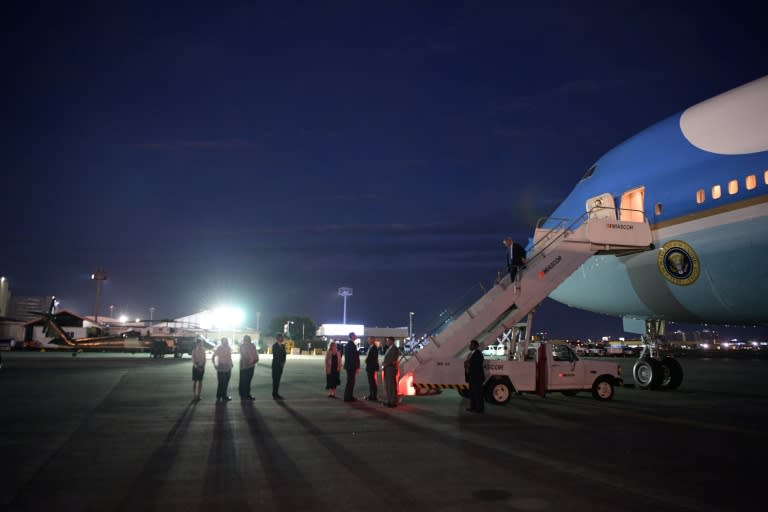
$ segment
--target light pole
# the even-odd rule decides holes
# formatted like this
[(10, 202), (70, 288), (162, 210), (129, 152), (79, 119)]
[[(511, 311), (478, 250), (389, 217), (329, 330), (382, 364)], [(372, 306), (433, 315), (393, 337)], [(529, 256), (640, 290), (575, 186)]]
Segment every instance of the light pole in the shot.
[(111, 319), (114, 318), (113, 312), (115, 307), (114, 305), (110, 305), (109, 308), (110, 313), (110, 317)]
[(347, 297), (353, 295), (353, 289), (348, 287), (340, 287), (337, 294), (342, 296), (344, 300), (343, 319), (343, 324), (346, 325), (346, 305)]
[(259, 333), (260, 331), (260, 322), (261, 312), (257, 312), (256, 315), (256, 329)]
[(153, 315), (155, 311), (156, 308), (155, 307), (151, 307), (149, 308), (150, 316), (150, 324), (153, 320)]
[(100, 302), (101, 286), (102, 282), (106, 280), (108, 276), (103, 270), (99, 269), (91, 275), (91, 279), (95, 281), (96, 285), (96, 297), (94, 309), (94, 324), (98, 324), (98, 315), (100, 306)]
[(409, 315), (409, 339), (412, 339), (413, 335), (413, 320), (414, 312), (410, 312)]

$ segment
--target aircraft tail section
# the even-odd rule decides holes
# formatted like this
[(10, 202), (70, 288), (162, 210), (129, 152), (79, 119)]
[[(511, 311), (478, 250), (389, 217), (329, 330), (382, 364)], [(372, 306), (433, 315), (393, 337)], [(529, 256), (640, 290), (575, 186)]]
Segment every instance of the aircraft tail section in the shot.
[(49, 343), (56, 345), (75, 347), (77, 344), (55, 321), (52, 314), (48, 314), (45, 318), (46, 322), (46, 333), (53, 338)]

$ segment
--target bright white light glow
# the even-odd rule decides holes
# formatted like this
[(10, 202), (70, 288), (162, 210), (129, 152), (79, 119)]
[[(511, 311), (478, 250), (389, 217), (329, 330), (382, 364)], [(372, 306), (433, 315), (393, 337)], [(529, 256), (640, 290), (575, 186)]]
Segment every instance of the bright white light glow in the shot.
[(125, 315), (121, 315), (119, 318), (119, 321), (122, 323), (126, 323), (128, 319), (129, 318)]
[(232, 328), (240, 326), (245, 321), (245, 315), (242, 309), (235, 307), (223, 306), (217, 308), (213, 311), (210, 319), (212, 327), (223, 328)]
[(318, 330), (318, 336), (339, 336), (346, 337), (350, 332), (354, 332), (359, 337), (364, 336), (365, 328), (364, 330), (364, 325), (358, 324), (322, 324)]

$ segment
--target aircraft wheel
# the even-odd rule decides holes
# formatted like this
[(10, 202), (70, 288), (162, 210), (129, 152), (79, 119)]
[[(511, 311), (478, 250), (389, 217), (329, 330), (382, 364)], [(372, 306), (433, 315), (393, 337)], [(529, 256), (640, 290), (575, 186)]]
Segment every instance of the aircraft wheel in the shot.
[(640, 388), (647, 389), (658, 389), (663, 381), (664, 374), (664, 370), (662, 366), (657, 360), (648, 358), (638, 360), (633, 367), (633, 375), (635, 382)]
[(614, 391), (614, 387), (612, 379), (602, 376), (597, 379), (594, 383), (592, 387), (592, 394), (595, 399), (603, 401), (609, 400), (613, 397)]
[(671, 357), (666, 357), (661, 361), (664, 377), (661, 384), (662, 388), (673, 390), (678, 388), (682, 382), (683, 376), (683, 371), (679, 362), (675, 359)]
[(503, 380), (495, 380), (488, 383), (486, 387), (486, 400), (493, 404), (500, 405), (508, 402), (512, 393), (512, 388), (511, 384)]
[(469, 398), (469, 392), (468, 388), (460, 388), (457, 390), (459, 395), (464, 398)]

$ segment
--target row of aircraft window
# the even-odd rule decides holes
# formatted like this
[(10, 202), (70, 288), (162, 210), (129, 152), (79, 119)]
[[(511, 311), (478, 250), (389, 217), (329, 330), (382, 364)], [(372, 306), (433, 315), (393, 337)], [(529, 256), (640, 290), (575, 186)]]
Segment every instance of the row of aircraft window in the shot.
[[(744, 185), (746, 190), (752, 190), (758, 187), (758, 178), (755, 174), (744, 177)], [(727, 187), (727, 191), (729, 195), (733, 195), (739, 193), (739, 180), (733, 179), (728, 182)], [(711, 199), (715, 200), (721, 198), (723, 193), (721, 185), (718, 184), (711, 187)], [(703, 203), (706, 199), (706, 193), (705, 189), (701, 189), (696, 192), (696, 200), (697, 204)], [(764, 184), (768, 185), (768, 169), (763, 174), (763, 180)]]

